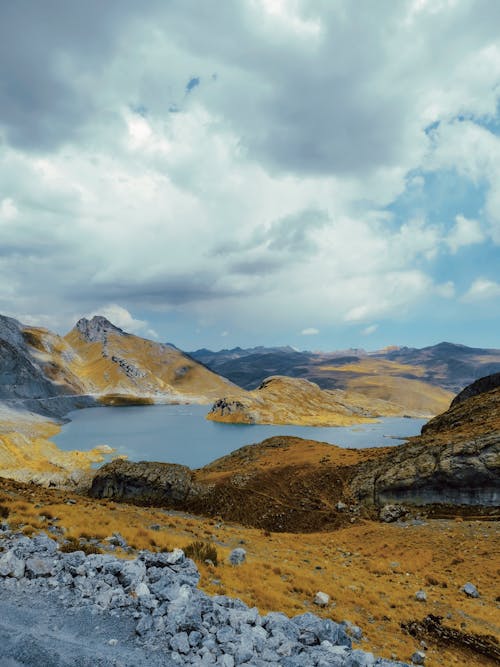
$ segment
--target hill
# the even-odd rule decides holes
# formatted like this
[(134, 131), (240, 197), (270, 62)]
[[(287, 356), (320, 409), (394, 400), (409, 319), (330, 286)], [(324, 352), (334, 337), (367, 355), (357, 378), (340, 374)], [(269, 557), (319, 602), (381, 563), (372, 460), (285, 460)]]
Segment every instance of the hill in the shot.
[(336, 426), (367, 422), (381, 416), (412, 416), (419, 417), (432, 415), (447, 407), (452, 397), (448, 392), (417, 382), (405, 381), (411, 385), (406, 393), (389, 390), (383, 399), (356, 390), (322, 390), (316, 384), (304, 379), (275, 376), (265, 379), (257, 389), (244, 394), (240, 392), (237, 396), (229, 394), (215, 402), (207, 418), (215, 421), (233, 423), (290, 424), (321, 426)]
[(500, 371), (500, 349), (473, 348), (456, 344), (443, 342), (436, 345), (423, 348), (393, 347), (371, 353), (356, 349), (325, 353), (298, 351), (289, 347), (222, 350), (218, 352), (199, 350), (191, 353), (194, 358), (198, 359), (208, 367), (247, 389), (255, 389), (269, 375), (283, 375), (308, 379), (324, 389), (342, 389), (363, 390), (363, 384), (369, 382), (372, 394), (377, 393), (377, 397), (384, 398), (376, 392), (384, 390), (388, 376), (420, 381), (456, 393), (478, 378)]

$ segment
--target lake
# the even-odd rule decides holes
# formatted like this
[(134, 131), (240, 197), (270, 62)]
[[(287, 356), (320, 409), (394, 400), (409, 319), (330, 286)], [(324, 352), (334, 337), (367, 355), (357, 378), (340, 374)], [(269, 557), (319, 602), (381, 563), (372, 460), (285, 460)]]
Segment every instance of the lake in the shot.
[(85, 451), (104, 444), (111, 446), (120, 454), (127, 455), (131, 461), (145, 460), (184, 464), (192, 468), (200, 467), (245, 445), (258, 443), (271, 436), (288, 435), (317, 440), (351, 448), (396, 445), (407, 436), (418, 434), (426, 419), (385, 418), (376, 423), (355, 425), (350, 427), (317, 427), (228, 424), (214, 422), (204, 419), (210, 407), (197, 405), (159, 405), (155, 406), (105, 407), (84, 409), (71, 412), (68, 416), (71, 420), (53, 440), (63, 450), (75, 449)]
[(132, 461), (161, 461), (186, 465), (192, 468), (198, 468), (245, 445), (253, 444), (275, 435), (292, 435), (346, 447), (360, 448), (396, 445), (405, 437), (418, 434), (426, 419), (385, 418), (376, 423), (329, 427), (309, 426), (274, 426), (247, 424), (223, 424), (205, 419), (209, 408), (204, 405), (157, 405), (113, 408), (90, 408), (71, 412), (68, 416), (71, 420), (53, 440), (59, 448), (66, 450), (75, 449), (86, 451), (98, 445), (108, 445), (114, 448), (118, 454), (125, 454)]

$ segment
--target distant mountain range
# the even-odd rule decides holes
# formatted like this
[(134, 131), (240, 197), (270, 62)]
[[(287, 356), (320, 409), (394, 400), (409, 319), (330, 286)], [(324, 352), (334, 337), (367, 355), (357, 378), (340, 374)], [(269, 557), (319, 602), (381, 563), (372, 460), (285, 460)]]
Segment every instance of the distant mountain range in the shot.
[(327, 353), (298, 351), (291, 347), (262, 347), (243, 349), (239, 347), (215, 352), (204, 348), (188, 353), (192, 357), (219, 374), (246, 389), (256, 389), (269, 375), (282, 375), (307, 379), (317, 384), (324, 389), (346, 389), (359, 390), (368, 387), (366, 378), (376, 376), (385, 378), (390, 385), (395, 383), (387, 378), (399, 377), (428, 383), (456, 393), (478, 378), (500, 371), (500, 349), (474, 348), (447, 342), (442, 342), (436, 345), (422, 348), (394, 347), (370, 353), (358, 349)]

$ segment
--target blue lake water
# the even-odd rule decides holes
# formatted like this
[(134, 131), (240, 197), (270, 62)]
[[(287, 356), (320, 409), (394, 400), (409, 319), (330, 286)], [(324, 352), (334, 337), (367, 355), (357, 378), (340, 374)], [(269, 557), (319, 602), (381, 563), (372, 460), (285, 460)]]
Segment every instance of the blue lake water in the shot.
[(224, 424), (205, 420), (208, 406), (190, 405), (103, 407), (84, 409), (72, 412), (68, 415), (71, 420), (53, 440), (63, 450), (75, 449), (84, 451), (105, 444), (115, 448), (117, 453), (127, 455), (133, 461), (145, 460), (184, 464), (192, 468), (200, 467), (245, 445), (257, 443), (271, 436), (288, 435), (317, 440), (349, 448), (396, 445), (407, 436), (419, 434), (421, 426), (428, 420), (401, 418), (385, 418), (376, 423), (364, 424), (347, 427), (314, 427)]

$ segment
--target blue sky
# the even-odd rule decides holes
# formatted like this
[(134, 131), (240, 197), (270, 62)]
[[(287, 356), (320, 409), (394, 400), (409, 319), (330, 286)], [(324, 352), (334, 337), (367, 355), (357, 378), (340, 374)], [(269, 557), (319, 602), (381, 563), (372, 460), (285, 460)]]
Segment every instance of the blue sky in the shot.
[(500, 347), (500, 36), (500, 4), (484, 0), (379, 0), (244, 0), (234, 3), (152, 0), (144, 6), (132, 0), (71, 4), (58, 0), (20, 0), (0, 8), (0, 290), (0, 312), (65, 333), (80, 316), (101, 313), (131, 332), (173, 343), (184, 349), (290, 344), (302, 349), (378, 348), (392, 344), (423, 346), (446, 340), (477, 346)]

